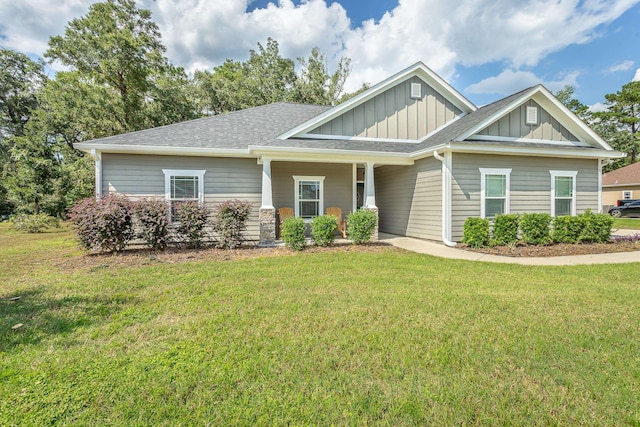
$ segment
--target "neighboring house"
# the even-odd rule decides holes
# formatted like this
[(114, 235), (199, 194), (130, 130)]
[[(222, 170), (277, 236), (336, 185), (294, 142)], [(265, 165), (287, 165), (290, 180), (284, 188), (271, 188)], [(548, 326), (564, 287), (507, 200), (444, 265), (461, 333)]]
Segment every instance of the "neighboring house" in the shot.
[(499, 213), (543, 212), (558, 216), (601, 209), (601, 165), (609, 159), (622, 157), (542, 86), (535, 86), (479, 108), (423, 64), (419, 62), (336, 107), (278, 103), (172, 125), (75, 144), (76, 148), (92, 154), (96, 161), (96, 194), (120, 193), (135, 197), (159, 196), (171, 201), (193, 199), (211, 205), (233, 197), (253, 202), (255, 207), (248, 230), (249, 237), (267, 245), (275, 240), (277, 208), (294, 207), (296, 215), (308, 219), (323, 213), (326, 207), (340, 207), (345, 215), (363, 206), (378, 211), (380, 232), (440, 241), (450, 244), (461, 240), (466, 217), (492, 217)]
[(602, 178), (602, 202), (606, 210), (610, 207), (616, 205), (617, 200), (631, 199), (640, 199), (640, 162), (638, 162), (621, 168), (604, 174)]

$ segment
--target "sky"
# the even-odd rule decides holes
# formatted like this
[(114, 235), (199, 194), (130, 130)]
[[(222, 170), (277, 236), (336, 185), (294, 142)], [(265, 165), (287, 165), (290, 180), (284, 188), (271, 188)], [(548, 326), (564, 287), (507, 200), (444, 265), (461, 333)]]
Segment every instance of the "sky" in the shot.
[[(268, 36), (278, 41), (282, 56), (293, 58), (308, 55), (313, 47), (319, 47), (326, 57), (331, 71), (341, 57), (351, 58), (351, 73), (346, 85), (346, 90), (353, 91), (364, 83), (375, 84), (420, 60), (477, 105), (483, 105), (540, 82), (554, 92), (568, 84), (576, 87), (575, 98), (597, 110), (602, 108), (607, 93), (616, 93), (625, 83), (640, 79), (640, 0), (271, 0), (136, 0), (137, 6), (151, 10), (153, 20), (159, 25), (168, 60), (190, 72), (199, 69), (210, 69), (223, 63), (226, 58), (244, 61), (259, 42), (265, 46)], [(16, 50), (37, 58), (46, 51), (49, 37), (63, 34), (66, 24), (72, 19), (86, 14), (93, 0), (0, 0), (0, 47)], [(61, 66), (52, 63), (52, 74)]]

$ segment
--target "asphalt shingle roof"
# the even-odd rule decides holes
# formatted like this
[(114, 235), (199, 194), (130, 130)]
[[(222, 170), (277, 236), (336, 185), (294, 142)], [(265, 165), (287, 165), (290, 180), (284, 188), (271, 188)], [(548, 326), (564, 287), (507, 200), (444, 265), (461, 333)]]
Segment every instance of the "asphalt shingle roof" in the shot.
[(640, 161), (632, 164), (610, 172), (603, 174), (602, 185), (623, 185), (640, 184)]

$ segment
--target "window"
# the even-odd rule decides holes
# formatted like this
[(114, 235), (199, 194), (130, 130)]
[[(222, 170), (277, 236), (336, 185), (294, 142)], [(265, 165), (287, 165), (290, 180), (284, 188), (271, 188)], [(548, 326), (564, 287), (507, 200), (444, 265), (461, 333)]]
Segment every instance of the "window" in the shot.
[(622, 194), (622, 199), (625, 200), (631, 200), (632, 198), (632, 191), (623, 191)]
[(507, 214), (510, 210), (510, 177), (511, 169), (498, 169), (480, 168), (481, 176), (481, 218), (493, 218), (499, 214)]
[(577, 171), (557, 171), (551, 170), (551, 216), (576, 215), (576, 181)]
[(307, 221), (317, 216), (322, 215), (324, 207), (323, 204), (323, 188), (324, 176), (294, 176), (295, 184), (295, 213), (296, 217), (301, 217)]
[(165, 199), (169, 202), (172, 222), (175, 218), (175, 208), (178, 203), (186, 201), (193, 201), (204, 202), (204, 178), (205, 170), (172, 170), (162, 169), (165, 176)]

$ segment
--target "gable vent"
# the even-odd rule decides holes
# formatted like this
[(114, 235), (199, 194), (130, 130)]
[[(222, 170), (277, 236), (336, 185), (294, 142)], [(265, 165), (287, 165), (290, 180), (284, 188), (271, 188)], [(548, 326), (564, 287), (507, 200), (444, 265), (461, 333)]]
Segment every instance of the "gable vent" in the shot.
[(422, 87), (421, 83), (411, 83), (411, 93), (410, 97), (413, 99), (421, 99), (422, 97), (421, 92)]
[(526, 124), (529, 125), (537, 125), (538, 123), (538, 108), (534, 106), (527, 106), (526, 109)]

